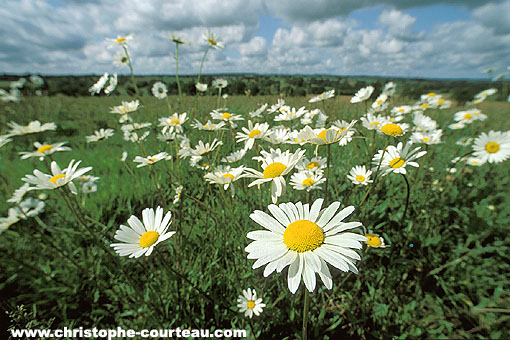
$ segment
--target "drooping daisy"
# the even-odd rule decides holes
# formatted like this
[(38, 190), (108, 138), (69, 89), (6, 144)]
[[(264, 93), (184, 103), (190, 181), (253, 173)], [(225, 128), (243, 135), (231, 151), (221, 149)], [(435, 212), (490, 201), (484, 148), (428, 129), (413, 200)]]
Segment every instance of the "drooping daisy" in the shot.
[(172, 34), (167, 38), (170, 38), (168, 39), (178, 45), (182, 45), (180, 44), (187, 45), (191, 45), (191, 43), (183, 40), (183, 39), (173, 34)]
[(291, 293), (295, 293), (299, 287), (302, 278), (306, 287), (310, 292), (314, 290), (316, 285), (316, 273), (318, 273), (326, 288), (331, 289), (333, 284), (332, 278), (327, 263), (345, 272), (350, 271), (357, 273), (355, 261), (361, 259), (359, 255), (350, 248), (361, 249), (363, 240), (367, 242), (367, 238), (361, 235), (344, 231), (362, 226), (360, 222), (341, 222), (354, 211), (354, 207), (350, 206), (336, 213), (340, 206), (340, 202), (334, 202), (328, 207), (321, 210), (323, 199), (318, 199), (309, 208), (309, 204), (295, 203), (283, 203), (279, 205), (269, 205), (268, 208), (272, 216), (262, 211), (256, 210), (249, 217), (267, 230), (260, 230), (249, 232), (246, 236), (253, 241), (245, 249), (248, 253), (248, 259), (257, 259), (252, 267), (255, 269), (265, 265), (264, 276), (268, 276), (274, 271), (280, 272), (288, 265), (288, 287)]
[(439, 130), (419, 131), (413, 132), (411, 136), (411, 142), (416, 143), (423, 143), (429, 145), (437, 144), (441, 143), (442, 131), (441, 129), (437, 129)]
[(248, 128), (242, 127), (243, 132), (237, 132), (236, 137), (237, 143), (245, 141), (245, 149), (251, 149), (254, 144), (256, 139), (263, 139), (265, 135), (269, 129), (269, 124), (265, 123), (259, 123), (253, 124), (250, 119), (248, 122)]
[(15, 208), (9, 208), (7, 217), (0, 217), (0, 234), (6, 230), (11, 226), (16, 223), (20, 220), (19, 214), (19, 210)]
[(114, 134), (114, 130), (112, 129), (106, 129), (102, 128), (99, 130), (94, 131), (94, 135), (88, 136), (86, 136), (86, 139), (87, 143), (96, 142), (103, 140), (105, 140), (113, 136)]
[(221, 78), (217, 78), (212, 81), (212, 86), (218, 89), (222, 89), (226, 87), (227, 87), (228, 83), (229, 82), (225, 79)]
[(20, 159), (25, 159), (33, 157), (38, 157), (41, 161), (47, 156), (52, 154), (56, 152), (65, 151), (70, 151), (71, 149), (70, 147), (64, 146), (67, 142), (54, 143), (54, 144), (34, 142), (34, 147), (38, 150), (30, 152), (20, 152)]
[(114, 74), (110, 76), (108, 86), (104, 89), (104, 93), (107, 95), (110, 95), (115, 89), (118, 83), (118, 80), (117, 73), (114, 73)]
[(113, 57), (113, 64), (116, 66), (121, 67), (128, 66), (129, 62), (129, 58), (126, 54), (125, 51), (121, 50), (122, 51), (118, 51)]
[(163, 126), (162, 133), (164, 134), (168, 131), (172, 133), (173, 132), (182, 133), (183, 131), (183, 126), (182, 126), (187, 120), (187, 113), (185, 112), (181, 114), (175, 113), (172, 116), (160, 118), (159, 121), (159, 126)]
[(134, 160), (133, 161), (140, 164), (137, 165), (138, 168), (141, 167), (154, 164), (161, 160), (168, 160), (172, 157), (165, 152), (161, 152), (157, 154), (152, 156), (150, 156), (150, 155), (146, 157), (136, 156)]
[(245, 317), (250, 317), (250, 320), (254, 315), (259, 316), (261, 312), (262, 314), (263, 308), (267, 306), (262, 302), (262, 298), (257, 298), (256, 291), (249, 288), (243, 291), (241, 296), (240, 294), (237, 300), (238, 304), (239, 312), (244, 314)]
[(81, 176), (92, 169), (91, 167), (77, 169), (81, 161), (75, 162), (74, 158), (69, 164), (67, 168), (62, 171), (54, 160), (51, 164), (51, 175), (45, 174), (38, 170), (34, 170), (33, 175), (26, 175), (22, 180), (27, 183), (35, 185), (34, 190), (55, 189), (63, 186), (67, 184), (73, 194), (77, 194), (76, 187), (72, 181), (76, 178)]
[(368, 185), (368, 184), (373, 182), (374, 181), (370, 180), (370, 176), (372, 175), (372, 171), (370, 170), (367, 171), (364, 165), (361, 166), (357, 165), (352, 168), (347, 176), (347, 178), (351, 180), (353, 184), (357, 185), (361, 184), (362, 185)]
[[(413, 144), (407, 143), (404, 147), (402, 142), (399, 142), (397, 147), (391, 145), (387, 147), (386, 152), (379, 150), (372, 160), (372, 165), (375, 167), (371, 170), (375, 172), (379, 164), (380, 164), (381, 177), (393, 172), (395, 173), (406, 174), (406, 164), (415, 167), (419, 167), (418, 163), (413, 161), (428, 153), (425, 151), (420, 151), (420, 146), (411, 150), (410, 149)], [(380, 163), (381, 157), (383, 157), (381, 162)]]
[(506, 132), (496, 131), (490, 131), (487, 133), (483, 132), (481, 135), (476, 138), (473, 145), (474, 155), (477, 157), (490, 163), (498, 163), (504, 161), (510, 157), (510, 133)]
[(295, 190), (305, 190), (308, 192), (312, 190), (321, 189), (320, 185), (327, 180), (323, 177), (323, 171), (301, 171), (303, 172), (298, 172), (292, 175), (290, 179), (290, 183)]
[(310, 103), (318, 102), (326, 100), (334, 97), (335, 95), (335, 90), (333, 89), (334, 90), (326, 91), (317, 96), (310, 99), (309, 102)]
[(112, 243), (110, 246), (121, 256), (129, 256), (129, 258), (137, 258), (143, 255), (148, 256), (153, 252), (155, 246), (171, 237), (176, 232), (167, 230), (171, 223), (171, 213), (169, 210), (163, 218), (163, 208), (158, 206), (155, 213), (153, 208), (147, 208), (142, 211), (143, 224), (136, 216), (132, 215), (127, 221), (130, 226), (121, 225), (117, 231), (114, 238), (123, 243)]
[(157, 99), (163, 99), (167, 97), (168, 90), (165, 84), (159, 81), (153, 84), (151, 91), (152, 93)]
[(214, 33), (208, 30), (203, 34), (203, 36), (204, 40), (212, 47), (216, 49), (223, 49), (224, 47), (224, 43), (220, 41), (219, 40), (218, 36)]
[(192, 127), (202, 130), (207, 131), (215, 131), (222, 130), (226, 123), (224, 122), (220, 122), (215, 124), (208, 120), (207, 123), (203, 124), (199, 122), (199, 121), (195, 119), (194, 123), (190, 124), (192, 125)]
[(11, 198), (10, 198), (6, 201), (12, 203), (16, 204), (19, 204), (26, 193), (32, 190), (34, 190), (35, 189), (28, 184), (29, 183), (24, 183), (21, 187), (15, 190)]
[(48, 123), (42, 124), (38, 120), (32, 121), (25, 126), (20, 125), (12, 121), (7, 124), (10, 128), (6, 136), (10, 136), (23, 135), (41, 132), (51, 130), (56, 130), (57, 126), (55, 123)]
[(374, 90), (374, 87), (372, 86), (367, 86), (369, 87), (362, 88), (356, 93), (354, 97), (352, 97), (350, 101), (351, 103), (355, 103), (362, 102), (368, 99), (372, 94)]
[(299, 171), (311, 171), (315, 172), (324, 170), (327, 166), (327, 158), (318, 156), (311, 159), (304, 158), (296, 164), (296, 169)]
[(105, 72), (98, 80), (98, 81), (89, 88), (89, 91), (91, 95), (99, 94), (106, 84), (106, 83), (108, 80), (108, 73)]
[(45, 202), (41, 200), (34, 198), (30, 197), (26, 199), (19, 203), (18, 208), (20, 212), (19, 217), (25, 219), (28, 217), (33, 217), (38, 215), (42, 212), (43, 212), (45, 206)]
[(271, 196), (273, 203), (276, 203), (278, 198), (284, 194), (286, 184), (284, 176), (288, 174), (302, 157), (306, 151), (306, 150), (297, 149), (295, 153), (292, 153), (288, 150), (283, 152), (279, 149), (270, 149), (270, 153), (262, 150), (260, 157), (255, 157), (252, 159), (262, 161), (262, 166), (263, 172), (260, 172), (254, 169), (248, 168), (246, 169), (247, 175), (246, 177), (256, 178), (256, 180), (250, 183), (249, 187), (267, 182), (272, 182), (271, 192)]
[(386, 83), (382, 91), (382, 93), (386, 94), (387, 96), (391, 96), (395, 94), (396, 90), (396, 84), (393, 82), (389, 82), (387, 83)]
[(249, 114), (250, 118), (260, 118), (262, 117), (262, 113), (265, 112), (268, 106), (267, 102), (254, 111), (250, 111)]

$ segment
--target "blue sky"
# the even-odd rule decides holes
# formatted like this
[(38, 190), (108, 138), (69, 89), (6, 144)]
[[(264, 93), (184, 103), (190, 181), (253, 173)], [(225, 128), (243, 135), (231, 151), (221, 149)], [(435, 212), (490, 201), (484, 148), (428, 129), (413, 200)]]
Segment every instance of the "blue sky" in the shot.
[(181, 47), (180, 64), (182, 74), (197, 74), (206, 45), (201, 34), (208, 29), (217, 34), (226, 47), (222, 50), (210, 50), (204, 68), (204, 73), (243, 72), (291, 74), (295, 73), (352, 75), (405, 76), (440, 78), (484, 78), (483, 70), (494, 66), (503, 73), (510, 64), (510, 0), (443, 1), (429, 0), (342, 0), (278, 0), (171, 0), (4, 0), (0, 13), (0, 73), (79, 74), (126, 73), (128, 69), (116, 67), (112, 62), (119, 48), (106, 43), (105, 38), (134, 34), (129, 46), (136, 74), (167, 74), (172, 72), (174, 47), (166, 38), (171, 34), (179, 35), (193, 44)]

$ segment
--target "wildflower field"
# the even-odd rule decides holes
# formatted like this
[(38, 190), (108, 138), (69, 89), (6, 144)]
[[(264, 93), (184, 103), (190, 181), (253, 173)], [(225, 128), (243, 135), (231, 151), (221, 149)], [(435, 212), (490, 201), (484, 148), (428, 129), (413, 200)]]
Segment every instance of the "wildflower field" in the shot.
[[(452, 101), (448, 93), (427, 92), (415, 97), (401, 96), (405, 82), (387, 84), (382, 88), (360, 87), (354, 96), (340, 95), (333, 88), (313, 96), (228, 96), (228, 79), (217, 78), (210, 84), (197, 83), (197, 95), (167, 95), (167, 84), (152, 83), (154, 96), (106, 96), (116, 90), (117, 76), (105, 76), (89, 90), (101, 96), (80, 97), (4, 93), (0, 119), (1, 239), (1, 302), (11, 328), (40, 328), (211, 329), (248, 329), (248, 338), (267, 339), (509, 338), (510, 309), (508, 244), (509, 207), (510, 105), (498, 88), (472, 94), (472, 100), (465, 102)], [(201, 95), (203, 87), (216, 90), (218, 95)], [(127, 45), (116, 39), (127, 55)]]

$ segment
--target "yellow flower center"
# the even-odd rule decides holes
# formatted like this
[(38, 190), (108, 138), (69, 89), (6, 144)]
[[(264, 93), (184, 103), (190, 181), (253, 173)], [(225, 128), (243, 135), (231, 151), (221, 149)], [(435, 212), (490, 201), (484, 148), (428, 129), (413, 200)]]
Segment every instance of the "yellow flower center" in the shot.
[(305, 178), (307, 179), (303, 180), (302, 185), (305, 186), (310, 186), (314, 184), (314, 180), (311, 178)]
[(380, 123), (378, 121), (374, 121), (370, 123), (370, 127), (374, 127), (373, 126), (377, 127)]
[(308, 169), (312, 169), (316, 167), (319, 167), (319, 163), (317, 162), (311, 162), (309, 163), (308, 163), (307, 167)]
[(288, 225), (284, 232), (283, 238), (284, 244), (288, 246), (291, 250), (303, 253), (301, 252), (313, 251), (322, 245), (324, 241), (324, 234), (322, 229), (314, 222), (307, 220), (298, 220)]
[(318, 135), (317, 137), (322, 139), (326, 142), (327, 142), (326, 137), (326, 136), (328, 129), (324, 129), (326, 130), (321, 131)]
[(210, 124), (207, 124), (203, 125), (207, 128), (214, 128), (215, 124), (211, 124), (211, 126), (208, 125)]
[(48, 180), (51, 182), (56, 185), (56, 182), (57, 180), (65, 177), (65, 174), (60, 174), (56, 175), (50, 179)]
[(473, 117), (472, 116), (470, 113), (466, 113), (464, 116), (465, 119), (469, 119)]
[(428, 93), (427, 96), (429, 97), (433, 97), (437, 94), (433, 93)]
[(228, 173), (226, 174), (221, 175), (226, 179), (230, 179), (230, 182), (233, 182), (234, 180), (234, 176), (232, 174)]
[(438, 102), (440, 104), (442, 104), (446, 101), (443, 99), (439, 99)]
[(121, 110), (125, 113), (127, 113), (127, 109), (125, 107), (121, 107)]
[(126, 41), (126, 38), (124, 37), (120, 37), (116, 39), (116, 43), (119, 44), (120, 44)]
[(422, 108), (428, 108), (429, 106), (429, 104), (428, 103), (424, 103), (419, 106)]
[(43, 153), (51, 149), (52, 149), (52, 145), (43, 145), (37, 149), (38, 154), (39, 153)]
[(495, 153), (500, 150), (500, 145), (498, 143), (494, 142), (490, 142), (486, 144), (485, 148), (487, 152), (491, 153)]
[(357, 175), (356, 178), (356, 180), (360, 182), (364, 182), (365, 181), (365, 177), (364, 176), (360, 174), (361, 175)]
[(261, 133), (261, 131), (257, 129), (255, 129), (251, 131), (249, 135), (249, 138), (253, 138)]
[(148, 162), (153, 163), (157, 161), (157, 159), (153, 157), (152, 157), (148, 159)]
[(221, 117), (225, 119), (230, 119), (232, 116), (230, 113), (226, 112), (224, 112)]
[(286, 170), (287, 166), (282, 163), (278, 162), (275, 162), (270, 164), (265, 168), (263, 174), (265, 179), (266, 178), (273, 178), (278, 177), (280, 176), (282, 172)]
[(380, 105), (383, 101), (384, 100), (380, 99), (379, 100), (378, 99), (376, 103), (378, 104), (376, 105)]
[(397, 157), (389, 162), (389, 166), (392, 168), (398, 168), (403, 166), (405, 162), (405, 160), (401, 158)]
[(382, 244), (381, 240), (377, 235), (371, 234), (365, 234), (367, 235), (363, 235), (369, 240), (364, 242), (366, 243), (366, 244), (373, 247), (378, 247)]
[(209, 38), (208, 41), (211, 45), (215, 46), (217, 43), (213, 38)]
[(427, 142), (429, 141), (429, 137), (423, 137), (423, 139), (426, 143)]
[(394, 136), (399, 136), (403, 134), (403, 130), (402, 129), (399, 125), (391, 123), (387, 124), (385, 124), (385, 125), (381, 127), (381, 131), (387, 135)]
[(400, 108), (400, 110), (399, 108), (397, 112), (402, 112), (406, 111), (402, 108)]
[(255, 302), (251, 300), (247, 302), (247, 306), (249, 309), (253, 309), (255, 306)]
[(180, 121), (178, 119), (174, 119), (170, 121), (170, 124), (180, 124)]
[(140, 241), (139, 242), (141, 247), (145, 248), (148, 247), (152, 246), (158, 239), (159, 237), (159, 233), (155, 231), (147, 231), (140, 237)]

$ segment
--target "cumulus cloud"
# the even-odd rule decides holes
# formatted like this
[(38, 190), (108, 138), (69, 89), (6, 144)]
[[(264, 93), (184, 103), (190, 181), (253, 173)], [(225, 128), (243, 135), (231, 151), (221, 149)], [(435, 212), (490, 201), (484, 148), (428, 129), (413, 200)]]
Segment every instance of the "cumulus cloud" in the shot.
[(486, 26), (492, 28), (498, 34), (510, 34), (510, 0), (507, 0), (500, 3), (490, 3), (478, 8), (473, 11), (473, 16)]

